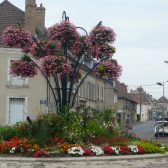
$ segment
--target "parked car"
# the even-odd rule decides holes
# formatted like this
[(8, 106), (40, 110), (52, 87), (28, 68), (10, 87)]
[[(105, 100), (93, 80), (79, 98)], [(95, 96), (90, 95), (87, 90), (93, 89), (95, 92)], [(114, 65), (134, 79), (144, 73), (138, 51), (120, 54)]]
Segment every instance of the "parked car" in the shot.
[(165, 119), (163, 123), (163, 120), (159, 120), (157, 121), (156, 122), (154, 128), (154, 130), (155, 136), (164, 135), (168, 135), (168, 121), (166, 120)]

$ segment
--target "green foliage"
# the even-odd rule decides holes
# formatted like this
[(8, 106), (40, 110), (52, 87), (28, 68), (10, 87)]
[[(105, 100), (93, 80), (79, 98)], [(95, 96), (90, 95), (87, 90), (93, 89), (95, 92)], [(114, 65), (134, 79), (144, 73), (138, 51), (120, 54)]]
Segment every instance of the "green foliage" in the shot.
[(97, 121), (94, 120), (89, 120), (86, 126), (87, 131), (92, 135), (97, 136), (102, 135), (106, 136), (104, 135), (109, 136), (109, 131), (103, 126), (95, 122)]
[(97, 117), (99, 121), (99, 122), (104, 123), (107, 125), (110, 125), (114, 124), (115, 114), (113, 110), (111, 109), (106, 109), (106, 110), (98, 114)]
[(67, 142), (72, 143), (81, 143), (83, 142), (88, 143), (90, 138), (92, 138), (98, 136), (106, 136), (111, 137), (109, 136), (117, 135), (117, 129), (114, 129), (114, 121), (113, 123), (114, 116), (114, 112), (111, 110), (106, 110), (103, 114), (103, 112), (99, 113), (89, 108), (77, 109), (72, 109), (67, 106), (62, 109), (61, 112), (57, 113), (50, 113), (41, 115), (35, 120), (31, 120), (31, 118), (27, 116), (27, 121), (25, 122), (20, 122), (11, 127), (2, 127), (0, 131), (2, 136), (1, 135), (1, 139), (9, 139), (13, 137), (13, 136), (17, 136), (21, 138), (25, 138), (32, 139), (30, 140), (34, 143), (38, 143), (41, 147), (42, 146), (55, 136), (64, 138)]
[(165, 153), (166, 151), (166, 150), (157, 145), (155, 145), (155, 144), (148, 141), (142, 140), (138, 140), (140, 141), (136, 141), (135, 143), (140, 145), (144, 148), (147, 153)]
[(14, 125), (13, 126), (14, 130), (15, 128), (16, 134), (17, 136), (21, 138), (25, 138), (30, 137), (31, 134), (30, 129), (31, 131), (31, 126), (26, 122), (19, 122)]
[(0, 139), (3, 140), (10, 140), (12, 138), (17, 135), (17, 133), (15, 129), (11, 126), (0, 126)]

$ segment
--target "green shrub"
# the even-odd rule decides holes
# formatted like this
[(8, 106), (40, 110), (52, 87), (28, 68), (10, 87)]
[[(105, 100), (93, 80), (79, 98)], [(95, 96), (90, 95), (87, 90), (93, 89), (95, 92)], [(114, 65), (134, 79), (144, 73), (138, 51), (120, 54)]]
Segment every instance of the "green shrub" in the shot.
[(47, 143), (49, 139), (54, 137), (54, 136), (62, 134), (63, 130), (63, 118), (59, 115), (55, 113), (49, 113), (47, 114), (38, 116), (38, 118), (34, 121), (33, 122), (30, 118), (26, 119), (28, 120), (29, 128), (30, 133), (29, 134), (31, 139), (32, 137), (33, 141), (37, 143), (41, 146), (42, 146)]
[(99, 135), (103, 136), (101, 135), (105, 136), (109, 136), (109, 131), (105, 128), (103, 128), (105, 127), (95, 122), (97, 121), (94, 120), (89, 120), (86, 126), (86, 128), (87, 132), (91, 135), (89, 136), (101, 136)]
[(0, 139), (5, 140), (9, 140), (15, 136), (17, 136), (17, 133), (13, 126), (0, 126)]
[(17, 136), (21, 138), (26, 138), (30, 137), (31, 134), (30, 129), (31, 129), (30, 125), (26, 122), (19, 122), (14, 125), (13, 126), (14, 130), (15, 128), (16, 134)]
[(161, 147), (154, 144), (150, 142), (143, 140), (139, 140), (141, 141), (136, 141), (135, 143), (140, 145), (144, 148), (147, 153), (165, 153), (166, 151), (166, 150), (161, 148)]

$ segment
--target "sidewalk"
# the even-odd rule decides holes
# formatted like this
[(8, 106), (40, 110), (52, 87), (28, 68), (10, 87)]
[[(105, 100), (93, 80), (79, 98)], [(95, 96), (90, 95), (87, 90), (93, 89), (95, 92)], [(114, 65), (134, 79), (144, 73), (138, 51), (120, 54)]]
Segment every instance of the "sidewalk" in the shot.
[(35, 158), (15, 157), (0, 157), (0, 168), (52, 168), (102, 168), (152, 168), (168, 168), (167, 162), (168, 158), (168, 153), (164, 154), (154, 154), (134, 155), (113, 156), (107, 156), (87, 157), (70, 157), (50, 158)]

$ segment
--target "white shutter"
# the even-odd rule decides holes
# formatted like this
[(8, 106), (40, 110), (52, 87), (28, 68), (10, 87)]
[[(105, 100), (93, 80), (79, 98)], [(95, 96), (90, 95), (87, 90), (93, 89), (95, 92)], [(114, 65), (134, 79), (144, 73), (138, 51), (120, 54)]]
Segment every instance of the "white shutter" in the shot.
[(25, 102), (25, 98), (10, 98), (9, 101), (9, 112), (10, 124), (15, 124), (17, 122), (22, 121), (24, 120), (24, 116)]

